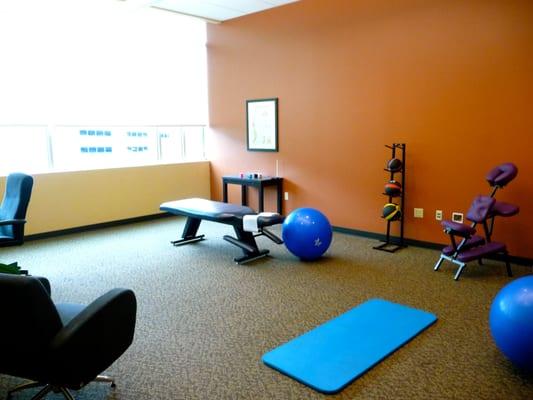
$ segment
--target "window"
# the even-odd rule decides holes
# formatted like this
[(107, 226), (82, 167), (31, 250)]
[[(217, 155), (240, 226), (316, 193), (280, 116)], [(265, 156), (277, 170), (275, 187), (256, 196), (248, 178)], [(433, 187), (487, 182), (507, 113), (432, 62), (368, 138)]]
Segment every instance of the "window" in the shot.
[(0, 175), (6, 175), (11, 172), (22, 171), (29, 173), (110, 168), (180, 162), (205, 160), (204, 141), (204, 126), (167, 126), (163, 127), (153, 126), (92, 127), (66, 126), (55, 127), (39, 126), (0, 126), (0, 136), (2, 143), (0, 154), (2, 161), (0, 165)]
[(49, 166), (49, 146), (46, 126), (0, 126), (0, 136), (1, 140), (0, 149), (0, 175), (6, 175), (10, 172), (23, 171), (46, 171)]
[(186, 161), (205, 159), (204, 127), (200, 126), (186, 126), (182, 127), (160, 127), (158, 135), (159, 139), (160, 156), (162, 161), (169, 161), (177, 158)]
[(137, 7), (131, 2), (64, 0), (29, 0), (22, 2), (0, 2), (0, 49), (2, 60), (0, 67), (0, 140), (1, 172), (19, 170), (31, 172), (101, 168), (204, 159), (204, 130), (207, 120), (207, 86), (206, 29), (203, 21), (148, 7)]

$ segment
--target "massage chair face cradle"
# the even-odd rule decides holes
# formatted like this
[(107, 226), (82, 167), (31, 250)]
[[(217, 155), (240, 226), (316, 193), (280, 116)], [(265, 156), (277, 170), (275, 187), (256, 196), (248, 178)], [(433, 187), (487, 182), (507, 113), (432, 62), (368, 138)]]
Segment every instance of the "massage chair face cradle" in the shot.
[[(458, 280), (468, 261), (477, 260), (481, 265), (483, 257), (500, 254), (506, 263), (508, 276), (512, 276), (507, 250), (505, 244), (492, 241), (495, 217), (509, 217), (517, 214), (520, 210), (516, 205), (496, 201), (494, 197), (498, 189), (502, 188), (516, 177), (518, 170), (514, 164), (507, 163), (490, 170), (486, 177), (489, 184), (493, 189), (490, 196), (477, 196), (466, 216), (473, 224), (469, 225), (450, 221), (443, 221), (444, 232), (450, 235), (451, 245), (444, 248), (441, 255), (434, 268), (436, 272), (445, 259), (460, 266), (453, 279)], [(475, 234), (477, 224), (483, 224), (484, 237)], [(457, 237), (461, 238), (457, 244)]]

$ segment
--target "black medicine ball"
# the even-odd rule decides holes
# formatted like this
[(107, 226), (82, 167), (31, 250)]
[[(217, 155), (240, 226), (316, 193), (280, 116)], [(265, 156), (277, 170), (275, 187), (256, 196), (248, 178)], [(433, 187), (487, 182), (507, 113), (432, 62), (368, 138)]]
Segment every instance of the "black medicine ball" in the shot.
[(403, 165), (401, 160), (394, 158), (393, 157), (387, 164), (387, 169), (394, 172), (400, 171)]

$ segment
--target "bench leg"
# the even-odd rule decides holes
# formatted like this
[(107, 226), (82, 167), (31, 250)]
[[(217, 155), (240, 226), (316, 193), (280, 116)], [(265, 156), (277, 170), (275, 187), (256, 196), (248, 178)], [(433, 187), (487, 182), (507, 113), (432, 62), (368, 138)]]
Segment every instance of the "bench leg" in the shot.
[(227, 235), (222, 238), (227, 241), (235, 245), (240, 248), (243, 252), (243, 256), (235, 258), (234, 257), (234, 261), (238, 264), (243, 264), (247, 262), (252, 261), (259, 258), (265, 257), (269, 252), (269, 250), (260, 250), (257, 246), (253, 233), (244, 231), (244, 230), (234, 225), (234, 230), (236, 234), (237, 238), (232, 237)]
[(268, 256), (269, 250), (264, 249), (266, 250), (261, 250), (256, 254), (244, 255), (240, 257), (235, 257), (234, 260), (236, 263), (240, 265), (246, 263)]
[(205, 235), (196, 235), (200, 225), (201, 219), (194, 218), (192, 217), (188, 217), (182, 234), (182, 238), (177, 240), (171, 241), (174, 246), (178, 246), (182, 245), (203, 240)]
[(281, 239), (276, 235), (265, 228), (262, 228), (260, 234), (256, 235), (255, 236), (255, 237), (263, 235), (265, 236), (275, 243), (279, 245), (284, 243), (282, 239)]

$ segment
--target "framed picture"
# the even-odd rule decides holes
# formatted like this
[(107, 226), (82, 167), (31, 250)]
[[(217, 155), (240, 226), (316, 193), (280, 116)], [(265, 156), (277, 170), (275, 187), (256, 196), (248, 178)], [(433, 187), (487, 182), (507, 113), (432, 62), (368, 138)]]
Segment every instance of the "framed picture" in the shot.
[(250, 151), (267, 151), (278, 152), (278, 98), (265, 99), (247, 100), (246, 105), (247, 142), (247, 149)]

